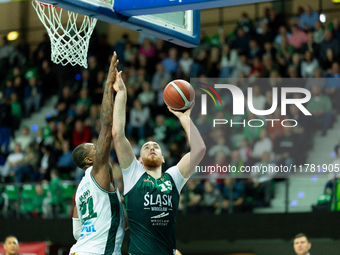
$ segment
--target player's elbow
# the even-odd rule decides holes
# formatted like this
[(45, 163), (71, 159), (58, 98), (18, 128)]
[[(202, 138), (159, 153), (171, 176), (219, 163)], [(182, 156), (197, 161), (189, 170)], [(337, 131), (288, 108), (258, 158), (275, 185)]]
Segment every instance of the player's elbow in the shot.
[(206, 152), (206, 147), (204, 143), (202, 144), (201, 145), (196, 147), (194, 151), (193, 151), (190, 153), (195, 155), (195, 159), (196, 158), (200, 161), (202, 160)]
[(198, 152), (198, 156), (202, 159), (204, 156), (206, 152), (206, 148), (205, 144), (202, 144), (199, 149)]

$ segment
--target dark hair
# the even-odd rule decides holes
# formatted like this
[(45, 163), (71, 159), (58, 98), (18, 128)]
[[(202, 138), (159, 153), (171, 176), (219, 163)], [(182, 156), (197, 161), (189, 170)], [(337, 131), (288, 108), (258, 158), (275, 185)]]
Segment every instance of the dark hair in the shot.
[(72, 155), (72, 159), (75, 165), (80, 168), (83, 170), (86, 164), (84, 160), (87, 155), (88, 151), (85, 146), (85, 144), (80, 144), (73, 150)]
[(310, 242), (308, 236), (307, 235), (303, 233), (298, 233), (300, 234), (295, 235), (294, 240), (301, 237), (305, 237), (307, 240), (307, 242)]
[(5, 242), (6, 242), (8, 238), (16, 238), (14, 239), (18, 240), (16, 236), (12, 235), (9, 235), (5, 237)]

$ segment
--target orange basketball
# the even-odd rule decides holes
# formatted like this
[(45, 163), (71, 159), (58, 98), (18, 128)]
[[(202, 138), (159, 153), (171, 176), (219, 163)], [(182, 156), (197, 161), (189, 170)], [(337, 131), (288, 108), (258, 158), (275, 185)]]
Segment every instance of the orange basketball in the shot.
[(190, 83), (186, 82), (188, 81), (178, 79), (178, 80), (171, 81), (165, 88), (163, 93), (163, 97), (164, 101), (171, 109), (176, 110), (185, 110), (189, 108), (192, 104), (194, 102), (195, 96), (195, 92), (193, 88)]

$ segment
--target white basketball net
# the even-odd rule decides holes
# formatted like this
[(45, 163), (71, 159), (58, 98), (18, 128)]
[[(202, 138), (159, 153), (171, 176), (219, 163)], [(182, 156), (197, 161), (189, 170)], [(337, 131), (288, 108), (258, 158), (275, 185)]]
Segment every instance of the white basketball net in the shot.
[(78, 30), (77, 23), (78, 14), (67, 10), (68, 18), (67, 24), (64, 26), (61, 19), (63, 10), (52, 5), (43, 3), (38, 1), (32, 1), (32, 4), (42, 22), (47, 30), (51, 43), (51, 59), (53, 63), (65, 65), (69, 63), (73, 66), (77, 64), (86, 68), (87, 68), (87, 56), (89, 41), (97, 21), (97, 19), (86, 16), (84, 16), (82, 23)]

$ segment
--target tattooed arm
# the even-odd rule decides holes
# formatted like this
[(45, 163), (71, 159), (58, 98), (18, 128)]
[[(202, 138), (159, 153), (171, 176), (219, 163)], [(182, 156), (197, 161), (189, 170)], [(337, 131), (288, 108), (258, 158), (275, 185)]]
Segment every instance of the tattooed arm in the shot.
[(94, 157), (92, 173), (97, 183), (104, 189), (108, 191), (114, 191), (114, 187), (111, 179), (110, 174), (112, 167), (109, 161), (110, 148), (112, 137), (113, 109), (113, 94), (114, 92), (113, 87), (117, 74), (117, 68), (118, 62), (116, 53), (115, 52), (112, 58), (108, 75), (104, 90), (101, 108), (100, 118), (101, 124), (101, 129), (96, 148)]

